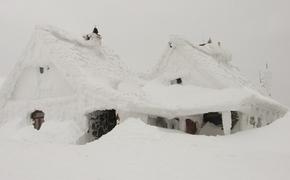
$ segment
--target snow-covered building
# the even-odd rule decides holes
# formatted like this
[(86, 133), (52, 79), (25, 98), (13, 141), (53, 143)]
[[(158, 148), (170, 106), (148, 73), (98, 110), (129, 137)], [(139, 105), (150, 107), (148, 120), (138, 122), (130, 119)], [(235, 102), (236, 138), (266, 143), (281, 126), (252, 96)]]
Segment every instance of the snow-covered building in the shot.
[[(97, 35), (89, 34), (90, 39), (75, 38), (66, 32), (49, 26), (37, 27), (22, 57), (16, 65), (14, 69), (9, 75), (3, 85), (0, 94), (0, 125), (7, 122), (20, 118), (24, 124), (31, 125), (32, 123), (36, 124), (40, 121), (49, 122), (49, 121), (72, 122), (70, 127), (74, 129), (75, 136), (80, 136), (88, 131), (88, 124), (95, 126), (103, 126), (100, 132), (91, 131), (96, 136), (102, 136), (98, 133), (105, 133), (111, 129), (116, 123), (117, 118), (116, 109), (120, 106), (125, 103), (117, 90), (119, 82), (134, 78), (129, 72), (127, 68), (114, 53), (101, 45), (101, 38)], [(106, 117), (106, 124), (95, 124), (96, 117), (101, 118)]]
[(147, 85), (149, 88), (144, 87), (146, 94), (151, 96), (151, 100), (158, 104), (155, 113), (149, 118), (148, 123), (154, 125), (175, 129), (179, 129), (186, 132), (194, 134), (204, 134), (208, 135), (227, 134), (247, 129), (264, 126), (272, 122), (282, 116), (287, 112), (287, 108), (270, 98), (256, 91), (254, 86), (239, 73), (239, 70), (230, 64), (231, 59), (231, 55), (221, 47), (220, 43), (208, 43), (200, 45), (196, 45), (184, 39), (174, 35), (169, 42), (164, 54), (149, 77), (150, 81)]
[(138, 117), (149, 124), (183, 131), (193, 134), (205, 134), (209, 135), (226, 134), (247, 129), (266, 125), (285, 114), (287, 110), (284, 106), (254, 90), (248, 81), (241, 76), (236, 68), (230, 65), (231, 56), (218, 45), (208, 44), (203, 46), (195, 45), (179, 37), (172, 37), (162, 58), (153, 71), (147, 78), (142, 78), (131, 72), (121, 60), (111, 51), (103, 46), (102, 39), (97, 30), (83, 38), (76, 38), (63, 31), (53, 27), (45, 26), (36, 29), (22, 57), (4, 83), (0, 92), (0, 126), (19, 118), (21, 126), (30, 126), (41, 130), (42, 122), (45, 129), (47, 122), (69, 122), (67, 127), (72, 131), (74, 142), (80, 141), (85, 142), (92, 138), (97, 138), (113, 129), (118, 119), (122, 121), (128, 117)]

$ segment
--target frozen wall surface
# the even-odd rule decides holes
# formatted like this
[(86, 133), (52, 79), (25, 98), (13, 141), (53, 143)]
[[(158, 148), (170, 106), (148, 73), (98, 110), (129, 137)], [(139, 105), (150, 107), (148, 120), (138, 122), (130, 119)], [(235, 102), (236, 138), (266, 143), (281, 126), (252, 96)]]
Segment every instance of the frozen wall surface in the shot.
[(11, 99), (16, 100), (24, 100), (41, 99), (46, 98), (61, 97), (70, 96), (74, 94), (71, 85), (63, 79), (61, 75), (57, 70), (55, 66), (51, 65), (47, 65), (44, 67), (36, 67), (34, 66), (25, 68), (21, 74), (19, 78), (16, 83), (13, 94), (11, 95)]

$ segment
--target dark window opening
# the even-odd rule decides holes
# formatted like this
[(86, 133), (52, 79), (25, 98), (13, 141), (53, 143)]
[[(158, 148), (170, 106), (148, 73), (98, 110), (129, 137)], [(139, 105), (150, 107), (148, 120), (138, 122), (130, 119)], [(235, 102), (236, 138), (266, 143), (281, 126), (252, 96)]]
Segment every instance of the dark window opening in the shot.
[(87, 115), (89, 125), (88, 132), (90, 134), (96, 139), (100, 138), (103, 135), (111, 131), (116, 125), (119, 118), (117, 114), (116, 115), (116, 110), (112, 109), (113, 110), (99, 110), (92, 112), (88, 114)]
[(255, 118), (254, 116), (251, 116), (249, 120), (249, 124), (253, 126), (255, 126), (256, 125)]
[(186, 133), (192, 134), (196, 134), (197, 132), (197, 127), (196, 122), (195, 122), (190, 119), (186, 119)]
[(43, 67), (39, 67), (40, 73), (43, 74), (44, 72), (44, 68)]
[[(223, 124), (222, 119), (222, 114), (217, 112), (210, 112), (212, 113), (207, 113), (203, 115), (203, 119), (204, 123), (210, 122), (211, 123), (212, 123), (217, 126), (221, 126), (222, 128)], [(231, 115), (232, 123), (231, 129), (233, 129), (235, 125), (236, 125), (239, 120), (239, 115), (237, 111), (231, 111)]]
[(211, 123), (212, 123), (217, 126), (222, 126), (222, 114), (217, 112), (210, 112), (212, 113), (207, 113), (203, 115), (203, 119), (204, 123), (210, 122)]
[(256, 126), (258, 128), (262, 127), (262, 120), (259, 116), (258, 119)]
[(180, 78), (176, 79), (177, 84), (182, 84), (182, 80), (183, 79)]
[(236, 111), (231, 111), (232, 125), (231, 129), (233, 129), (235, 125), (236, 125), (239, 120), (239, 113)]
[(161, 117), (157, 117), (156, 120), (156, 126), (159, 127), (164, 128), (168, 128), (168, 125), (165, 118)]
[(33, 125), (35, 129), (39, 130), (44, 122), (44, 115), (45, 115), (43, 111), (37, 110), (32, 113), (31, 114), (31, 118), (33, 122)]
[(182, 78), (178, 78), (174, 80), (173, 79), (170, 83), (172, 84), (170, 85), (178, 84), (182, 84), (183, 80), (182, 82)]

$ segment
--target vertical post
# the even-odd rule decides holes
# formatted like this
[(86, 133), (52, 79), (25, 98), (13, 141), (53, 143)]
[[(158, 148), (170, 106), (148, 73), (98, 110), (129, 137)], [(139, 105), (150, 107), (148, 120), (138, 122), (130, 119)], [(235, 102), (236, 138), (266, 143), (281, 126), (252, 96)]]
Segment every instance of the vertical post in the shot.
[(224, 135), (228, 135), (231, 134), (231, 128), (232, 124), (231, 113), (230, 111), (225, 111), (227, 112), (222, 112), (222, 119), (223, 127)]
[(185, 118), (180, 118), (179, 122), (180, 130), (181, 130), (185, 132), (186, 132), (186, 127)]

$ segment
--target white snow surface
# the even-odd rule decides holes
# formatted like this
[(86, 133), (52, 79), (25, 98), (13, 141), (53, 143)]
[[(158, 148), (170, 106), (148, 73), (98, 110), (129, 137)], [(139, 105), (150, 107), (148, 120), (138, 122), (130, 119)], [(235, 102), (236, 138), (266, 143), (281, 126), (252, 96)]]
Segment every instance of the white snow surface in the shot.
[[(199, 136), (190, 135), (177, 131), (159, 128), (147, 125), (138, 119), (129, 119), (125, 121), (99, 140), (85, 145), (72, 145), (78, 133), (73, 122), (59, 122), (51, 121), (44, 124), (41, 131), (37, 131), (23, 122), (16, 119), (0, 127), (0, 179), (11, 180), (61, 180), (68, 179), (72, 180), (91, 179), (109, 180), (120, 179), (133, 180), (137, 179), (151, 180), (160, 179), (173, 180), (180, 179), (185, 180), (189, 179), (208, 180), (244, 180), (253, 179), (257, 180), (290, 179), (290, 146), (288, 142), (290, 138), (290, 114), (286, 114), (284, 118), (280, 119), (269, 125), (262, 128), (240, 132), (230, 136)], [(125, 84), (126, 91), (134, 91), (136, 86)], [(161, 102), (165, 95), (155, 100)], [(173, 86), (171, 92), (179, 86)]]
[[(244, 180), (253, 179), (257, 180), (290, 179), (290, 146), (288, 142), (290, 138), (290, 114), (287, 114), (284, 118), (280, 119), (269, 125), (259, 129), (251, 130), (240, 132), (230, 136), (219, 136), (215, 137), (190, 135), (175, 131), (155, 127), (144, 124), (141, 120), (135, 119), (128, 119), (119, 125), (112, 131), (97, 141), (84, 145), (71, 145), (46, 141), (48, 139), (52, 140), (50, 136), (43, 133), (40, 141), (25, 137), (28, 133), (28, 129), (24, 130), (21, 135), (0, 135), (0, 179), (11, 180), (62, 180), (67, 179), (74, 180), (89, 179), (112, 180), (116, 179), (137, 180), (154, 180), (158, 179), (175, 180), (177, 179), (188, 180), (196, 179), (201, 180)], [(34, 131), (36, 137), (40, 132), (31, 128), (29, 131)]]

